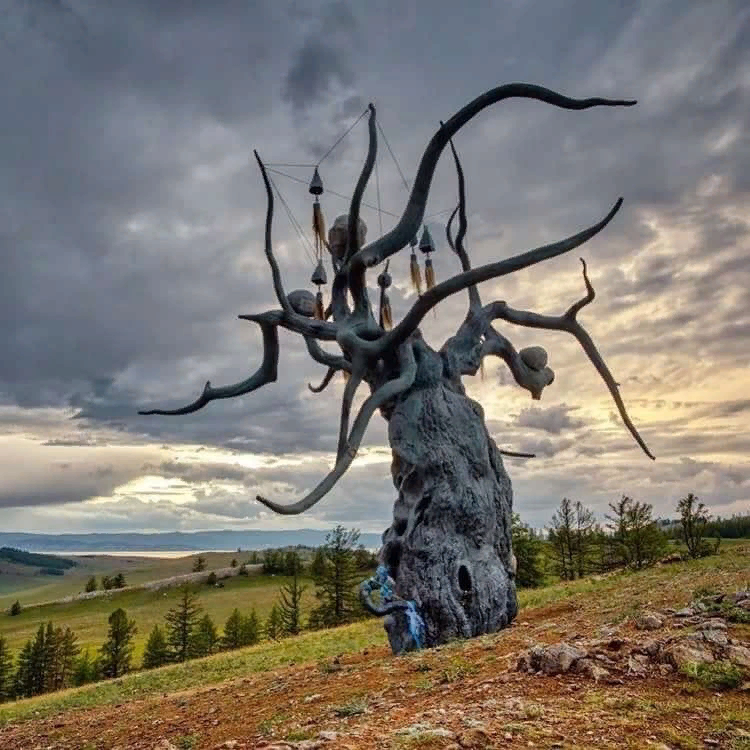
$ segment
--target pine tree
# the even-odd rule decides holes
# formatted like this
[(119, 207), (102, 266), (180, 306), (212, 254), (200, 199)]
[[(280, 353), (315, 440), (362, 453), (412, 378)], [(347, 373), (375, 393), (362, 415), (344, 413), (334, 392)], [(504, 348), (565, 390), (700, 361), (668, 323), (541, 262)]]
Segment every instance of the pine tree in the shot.
[(6, 639), (0, 636), (0, 703), (7, 701), (12, 697), (13, 691), (13, 663)]
[(359, 530), (353, 529), (348, 531), (339, 525), (328, 534), (323, 548), (326, 564), (324, 574), (316, 579), (316, 596), (321, 603), (311, 616), (313, 622), (318, 622), (327, 627), (335, 626), (349, 622), (360, 612), (360, 607), (355, 589), (359, 580), (354, 553), (354, 549), (359, 537)]
[(709, 513), (704, 503), (700, 501), (693, 493), (689, 493), (686, 497), (681, 499), (678, 504), (677, 509), (680, 514), (682, 537), (687, 547), (689, 556), (693, 559), (704, 556), (709, 552), (710, 548), (704, 543), (703, 538), (706, 533), (706, 527), (710, 519)]
[(666, 537), (657, 527), (656, 523), (652, 517), (652, 505), (644, 502), (633, 502), (629, 508), (626, 516), (627, 530), (627, 544), (632, 565), (638, 569), (655, 564), (666, 551)]
[(74, 686), (80, 686), (95, 681), (99, 678), (101, 669), (99, 661), (92, 658), (88, 649), (85, 649), (75, 661), (73, 667), (71, 681)]
[(76, 635), (68, 626), (60, 634), (60, 647), (58, 680), (56, 689), (64, 689), (72, 684), (76, 661), (80, 653), (80, 649)]
[(584, 577), (589, 570), (589, 566), (593, 536), (593, 531), (595, 524), (595, 518), (593, 512), (587, 508), (578, 500), (574, 505), (575, 517), (575, 527), (573, 537), (573, 545), (575, 556), (575, 569), (579, 578)]
[(97, 590), (97, 582), (96, 577), (92, 575), (88, 580), (85, 587), (85, 592), (89, 593)]
[(169, 662), (169, 652), (167, 642), (162, 628), (157, 623), (150, 633), (143, 656), (142, 667), (146, 670), (163, 666)]
[(14, 681), (13, 692), (15, 696), (19, 698), (34, 696), (34, 687), (32, 661), (33, 661), (33, 642), (29, 639), (24, 645), (19, 655)]
[(281, 619), (281, 629), (284, 635), (298, 635), (302, 629), (301, 599), (307, 587), (300, 584), (299, 576), (302, 566), (298, 553), (293, 552), (287, 558), (287, 567), (293, 579), (279, 590), (280, 598), (279, 607)]
[(272, 640), (278, 640), (283, 634), (283, 622), (279, 606), (275, 603), (272, 608), (266, 623), (265, 630), (266, 637)]
[(192, 568), (192, 572), (201, 572), (205, 570), (207, 563), (206, 559), (203, 555), (199, 555), (194, 561)]
[(170, 608), (165, 617), (166, 635), (171, 657), (174, 661), (183, 662), (192, 656), (193, 638), (202, 608), (198, 604), (197, 594), (188, 586), (183, 586), (180, 590), (180, 598), (176, 607)]
[(628, 511), (634, 500), (624, 494), (616, 504), (608, 504), (613, 514), (605, 516), (609, 522), (608, 526), (612, 532), (612, 556), (621, 566), (628, 566), (630, 562), (627, 521)]
[(241, 631), (242, 635), (242, 647), (256, 644), (260, 639), (260, 625), (256, 611), (253, 609), (248, 617), (243, 618), (242, 629)]
[(221, 648), (229, 650), (242, 647), (243, 643), (243, 628), (244, 618), (240, 612), (236, 607), (226, 621), (224, 628), (224, 632), (220, 642)]
[(514, 513), (512, 517), (512, 545), (517, 564), (516, 575), (516, 582), (517, 586), (526, 588), (537, 587), (543, 582), (544, 576), (542, 565), (542, 542), (528, 525), (521, 522), (519, 515)]
[(11, 606), (9, 612), (10, 616), (16, 616), (20, 614), (22, 610), (21, 606), (20, 601), (16, 600)]
[(193, 656), (200, 657), (212, 654), (216, 650), (219, 640), (217, 629), (210, 615), (206, 614), (198, 623), (194, 635), (192, 647)]
[(133, 638), (137, 630), (135, 622), (128, 619), (124, 609), (120, 608), (111, 613), (108, 619), (109, 626), (107, 639), (100, 649), (101, 669), (103, 677), (116, 678), (130, 670), (133, 648)]
[(549, 540), (552, 544), (553, 553), (560, 577), (564, 580), (575, 580), (574, 549), (575, 545), (574, 540), (575, 514), (571, 501), (564, 497), (561, 501), (559, 508), (553, 515), (549, 535)]
[(327, 563), (324, 547), (316, 547), (309, 569), (310, 576), (315, 580), (321, 579), (325, 575)]
[(46, 635), (47, 631), (44, 624), (40, 624), (32, 644), (30, 668), (31, 695), (41, 695), (45, 690), (46, 666), (47, 651), (46, 644)]

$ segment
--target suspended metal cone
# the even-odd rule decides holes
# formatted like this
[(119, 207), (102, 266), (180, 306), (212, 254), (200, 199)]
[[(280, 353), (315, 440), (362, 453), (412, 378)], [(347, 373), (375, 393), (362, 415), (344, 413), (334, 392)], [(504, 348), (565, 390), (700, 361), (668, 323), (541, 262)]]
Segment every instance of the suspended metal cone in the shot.
[(423, 230), (423, 234), (419, 243), (419, 249), (424, 253), (429, 253), (435, 251), (435, 246), (428, 228), (425, 223)]
[(321, 181), (317, 166), (315, 168), (314, 174), (309, 187), (309, 193), (313, 195), (318, 196), (324, 192), (322, 180)]
[(311, 282), (319, 286), (327, 283), (327, 276), (325, 268), (322, 259), (317, 262), (317, 264), (311, 278)]

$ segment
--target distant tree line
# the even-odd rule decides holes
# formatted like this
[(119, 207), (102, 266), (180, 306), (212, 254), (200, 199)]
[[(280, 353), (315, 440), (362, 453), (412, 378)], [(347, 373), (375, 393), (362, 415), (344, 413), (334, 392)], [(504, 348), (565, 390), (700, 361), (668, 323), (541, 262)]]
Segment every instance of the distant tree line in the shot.
[[(265, 622), (261, 622), (254, 608), (247, 615), (236, 608), (226, 620), (221, 634), (209, 614), (203, 612), (196, 589), (188, 585), (180, 588), (178, 601), (166, 614), (163, 622), (154, 626), (148, 637), (140, 667), (150, 669), (256, 644), (263, 638), (276, 640), (298, 634), (304, 630), (337, 626), (367, 616), (356, 595), (356, 588), (363, 575), (369, 574), (377, 561), (374, 555), (358, 545), (359, 532), (338, 526), (326, 536), (326, 544), (314, 550), (307, 567), (298, 550), (265, 550), (262, 561), (287, 577)], [(15, 662), (4, 639), (0, 636), (0, 701), (31, 696), (99, 680), (119, 677), (133, 670), (134, 639), (137, 633), (137, 625), (121, 607), (109, 614), (106, 641), (93, 653), (88, 649), (81, 651), (75, 634), (68, 628), (55, 627), (51, 622), (40, 626), (35, 637), (25, 644)], [(302, 599), (307, 587), (302, 578), (305, 573), (314, 580), (317, 604), (310, 613), (307, 623), (303, 621)], [(95, 577), (90, 590), (97, 590)]]
[(677, 503), (678, 521), (666, 523), (653, 517), (653, 506), (624, 495), (617, 502), (611, 503), (603, 523), (597, 522), (594, 513), (580, 502), (563, 497), (549, 524), (546, 537), (522, 522), (518, 515), (514, 513), (512, 528), (513, 548), (517, 563), (516, 582), (519, 587), (539, 587), (550, 575), (567, 581), (620, 568), (641, 569), (655, 564), (672, 552), (680, 553), (669, 541), (683, 544), (685, 557), (697, 558), (717, 552), (721, 538), (750, 537), (750, 514), (712, 520), (705, 505), (692, 492)]

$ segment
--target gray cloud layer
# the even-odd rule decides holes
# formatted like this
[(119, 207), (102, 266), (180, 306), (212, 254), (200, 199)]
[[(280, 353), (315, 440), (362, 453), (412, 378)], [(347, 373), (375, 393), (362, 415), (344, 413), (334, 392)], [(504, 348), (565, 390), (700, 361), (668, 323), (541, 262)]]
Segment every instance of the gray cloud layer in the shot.
[[(620, 194), (626, 205), (607, 231), (584, 247), (598, 299), (580, 316), (599, 343), (660, 462), (647, 465), (619, 424), (602, 383), (575, 343), (561, 334), (508, 330), (516, 345), (543, 344), (558, 375), (542, 406), (531, 405), (502, 365), (490, 364), (485, 381), (470, 378), (469, 391), (485, 405), (493, 432), (502, 447), (538, 452), (539, 459), (509, 464), (519, 511), (541, 525), (565, 492), (600, 509), (623, 491), (651, 501), (665, 514), (686, 490), (701, 493), (720, 513), (750, 508), (746, 393), (750, 298), (750, 138), (747, 129), (750, 88), (750, 12), (743, 2), (521, 2), (451, 4), (387, 0), (373, 4), (284, 2), (108, 3), (13, 0), (3, 20), (0, 169), (0, 427), (5, 456), (27, 470), (0, 478), (0, 502), (7, 527), (41, 530), (54, 514), (68, 528), (182, 528), (281, 522), (263, 515), (250, 499), (260, 487), (275, 489), (282, 500), (299, 496), (324, 474), (335, 442), (341, 383), (315, 397), (306, 388), (323, 374), (292, 335), (282, 335), (281, 378), (260, 393), (182, 418), (137, 417), (138, 407), (191, 401), (208, 378), (215, 384), (243, 379), (259, 362), (260, 335), (236, 314), (274, 306), (261, 246), (265, 194), (250, 157), (254, 146), (268, 162), (314, 163), (371, 100), (408, 179), (437, 123), (486, 88), (515, 79), (539, 83), (571, 95), (638, 97), (636, 109), (565, 112), (534, 102), (507, 102), (477, 117), (457, 138), (468, 180), (470, 252), (476, 265), (570, 234), (600, 218)], [(483, 287), (484, 297), (507, 299), (513, 306), (558, 314), (583, 293), (576, 257), (564, 257)], [(310, 524), (347, 520), (376, 528), (386, 523), (393, 498), (386, 455), (356, 469), (311, 517)], [(326, 188), (349, 194), (364, 155), (365, 131), (360, 126), (321, 166)], [(273, 235), (288, 288), (309, 287), (310, 262), (280, 206)], [(398, 214), (406, 197), (400, 178), (381, 142), (378, 178), (382, 207)], [(442, 160), (427, 213), (454, 206), (456, 187), (450, 160)], [(435, 343), (451, 334), (466, 302), (456, 297), (424, 326)], [(411, 305), (406, 259), (396, 258), (392, 300), (397, 318)], [(306, 229), (310, 210), (305, 186), (273, 176)], [(311, 456), (303, 472), (287, 464), (237, 468), (234, 457)], [(174, 484), (167, 498), (136, 483), (149, 475)], [(434, 259), (439, 279), (459, 269), (443, 248)], [(220, 449), (210, 460), (175, 461), (181, 450)], [(323, 204), (329, 222), (347, 206), (328, 191)], [(368, 445), (385, 447), (385, 425), (372, 423)], [(365, 210), (371, 238), (379, 229), (377, 213)], [(365, 201), (379, 202), (373, 184)], [(306, 182), (308, 171), (289, 169)]]

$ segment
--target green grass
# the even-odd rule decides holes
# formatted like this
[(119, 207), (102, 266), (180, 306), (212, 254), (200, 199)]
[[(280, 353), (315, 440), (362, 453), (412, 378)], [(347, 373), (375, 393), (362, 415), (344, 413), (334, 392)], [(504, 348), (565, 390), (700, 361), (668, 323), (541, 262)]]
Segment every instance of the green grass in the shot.
[[(101, 555), (69, 557), (79, 563), (76, 567), (66, 571), (63, 576), (38, 576), (35, 567), (5, 564), (0, 566), (0, 610), (6, 610), (17, 598), (23, 606), (53, 601), (82, 592), (89, 577), (94, 574), (100, 583), (101, 575), (112, 575), (122, 571), (128, 585), (138, 585), (151, 581), (192, 572), (192, 565), (199, 553), (189, 554), (184, 558), (151, 558), (132, 556), (125, 557)], [(208, 569), (228, 567), (234, 557), (241, 563), (248, 557), (248, 553), (224, 552), (202, 553), (206, 560)]]
[[(97, 649), (106, 638), (108, 616), (116, 608), (123, 607), (130, 618), (134, 619), (138, 628), (135, 641), (135, 663), (139, 664), (149, 633), (155, 624), (162, 624), (167, 610), (174, 605), (179, 597), (179, 589), (173, 588), (160, 591), (139, 590), (118, 592), (113, 590), (107, 597), (26, 608), (18, 615), (13, 617), (4, 612), (0, 616), (0, 636), (6, 637), (12, 652), (18, 652), (26, 640), (33, 636), (40, 623), (51, 621), (56, 625), (70, 628), (77, 634), (81, 647)], [(235, 606), (246, 614), (254, 607), (261, 620), (265, 619), (278, 596), (278, 589), (290, 579), (282, 576), (270, 577), (251, 573), (248, 577), (240, 576), (224, 580), (225, 588), (210, 587), (205, 585), (196, 586), (204, 612), (210, 615), (220, 629)], [(315, 603), (313, 586), (309, 586), (303, 597), (303, 610), (309, 611)]]
[(688, 664), (683, 671), (687, 676), (696, 681), (704, 687), (711, 690), (727, 690), (737, 688), (744, 682), (745, 674), (743, 670), (730, 662), (724, 661), (711, 662), (694, 664)]
[[(267, 641), (252, 647), (147, 672), (133, 673), (122, 678), (13, 703), (0, 705), (0, 723), (50, 715), (73, 709), (124, 702), (199, 687), (205, 687), (256, 672), (264, 672), (292, 664), (319, 664), (322, 671), (328, 671), (334, 657), (340, 654), (386, 644), (381, 620), (374, 619), (335, 629), (312, 632), (278, 642)], [(587, 605), (587, 597), (593, 594), (601, 621), (615, 614), (631, 611), (635, 602), (642, 601), (646, 591), (651, 599), (649, 606), (659, 607), (662, 601), (676, 603), (676, 592), (685, 592), (679, 601), (686, 604), (691, 591), (701, 587), (717, 587), (724, 591), (735, 590), (750, 583), (747, 575), (750, 545), (746, 539), (742, 545), (724, 545), (717, 556), (594, 580), (590, 579), (553, 585), (542, 589), (522, 590), (519, 595), (521, 608), (535, 608), (569, 602), (580, 597), (581, 605)], [(229, 597), (222, 605), (227, 613), (236, 605), (247, 610), (253, 605), (261, 612), (261, 600), (270, 606), (283, 579), (257, 576), (230, 580), (224, 590), (202, 588), (204, 608), (211, 613), (212, 606), (220, 604), (222, 596)], [(439, 683), (443, 677), (442, 670), (431, 668), (425, 661), (426, 653), (418, 653), (406, 657), (414, 660), (414, 671), (431, 673), (424, 676), (425, 685)], [(149, 602), (143, 602), (144, 618), (160, 619), (148, 613)], [(447, 674), (448, 680), (461, 678), (460, 670)], [(450, 650), (463, 648), (463, 641), (445, 647)], [(460, 656), (455, 654), (450, 664), (460, 666)], [(15, 618), (1, 619), (3, 626)], [(502, 638), (501, 633), (487, 639)], [(141, 638), (148, 631), (142, 627)], [(523, 610), (518, 618), (523, 622)]]
[(314, 663), (332, 659), (338, 654), (383, 644), (384, 639), (381, 620), (372, 619), (330, 630), (311, 632), (277, 642), (266, 641), (255, 646), (149, 671), (133, 673), (117, 679), (10, 703), (0, 705), (0, 726), (11, 721), (44, 716), (74, 709), (122, 702), (214, 684), (252, 673), (265, 672), (292, 664)]

